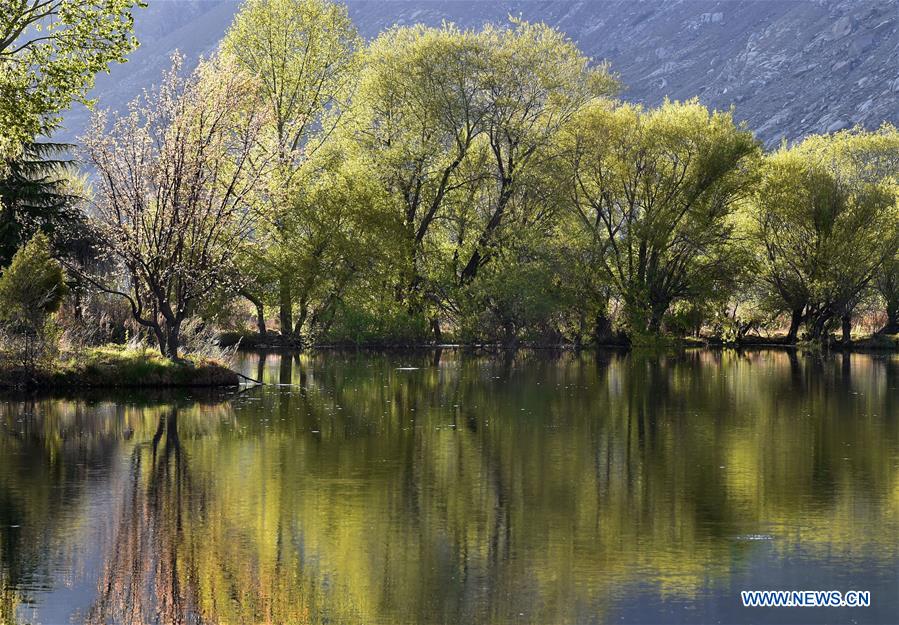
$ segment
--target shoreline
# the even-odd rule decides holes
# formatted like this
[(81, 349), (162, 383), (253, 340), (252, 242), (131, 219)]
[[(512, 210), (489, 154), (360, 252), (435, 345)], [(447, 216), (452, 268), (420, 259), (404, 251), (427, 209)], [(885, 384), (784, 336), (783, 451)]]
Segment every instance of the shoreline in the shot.
[[(187, 358), (178, 362), (168, 361), (151, 349), (129, 349), (123, 346), (103, 346), (32, 371), (7, 363), (0, 363), (0, 392), (34, 391), (71, 392), (116, 391), (161, 391), (234, 389), (246, 384), (263, 384), (228, 367), (223, 363), (207, 358)], [(611, 344), (578, 346), (568, 343), (551, 345), (522, 343), (517, 345), (449, 343), (437, 344), (316, 344), (305, 347), (286, 347), (282, 345), (238, 345), (237, 351), (248, 353), (268, 353), (295, 354), (318, 351), (357, 352), (401, 352), (447, 350), (494, 353), (521, 351), (564, 352), (675, 353), (689, 350), (732, 351), (775, 350), (809, 353), (828, 353), (886, 355), (899, 353), (899, 337), (888, 337), (888, 342), (875, 342), (865, 339), (849, 345), (838, 343), (827, 346), (805, 343), (790, 344), (774, 341), (752, 341), (740, 343), (718, 343), (694, 340), (670, 340), (659, 344), (634, 346)]]
[(801, 341), (789, 343), (778, 337), (762, 338), (732, 342), (717, 341), (713, 339), (675, 338), (661, 337), (658, 342), (633, 345), (620, 340), (604, 343), (590, 343), (578, 345), (568, 342), (554, 344), (522, 342), (511, 345), (500, 343), (433, 343), (429, 342), (409, 343), (387, 341), (358, 343), (348, 342), (303, 344), (294, 338), (283, 344), (277, 335), (270, 334), (263, 343), (258, 335), (248, 334), (237, 337), (231, 335), (222, 337), (220, 345), (242, 352), (294, 353), (319, 350), (417, 350), (454, 349), (508, 351), (519, 349), (576, 351), (607, 350), (629, 351), (636, 350), (666, 351), (687, 349), (740, 350), (760, 348), (827, 352), (870, 353), (899, 353), (899, 335), (875, 335), (854, 340), (849, 345), (837, 340), (827, 343), (816, 343)]
[(241, 375), (220, 362), (206, 358), (188, 358), (175, 362), (165, 359), (157, 351), (146, 349), (137, 349), (116, 345), (108, 345), (101, 347), (88, 349), (68, 357), (29, 369), (21, 365), (8, 362), (0, 363), (0, 388), (8, 390), (26, 390), (45, 389), (51, 390), (130, 389), (138, 390), (165, 389), (233, 388), (240, 386)]

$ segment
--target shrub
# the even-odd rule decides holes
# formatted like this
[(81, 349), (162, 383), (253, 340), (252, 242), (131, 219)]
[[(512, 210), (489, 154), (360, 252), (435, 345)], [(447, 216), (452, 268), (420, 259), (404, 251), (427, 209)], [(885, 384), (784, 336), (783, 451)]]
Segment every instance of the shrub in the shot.
[(16, 252), (9, 267), (0, 276), (0, 322), (7, 345), (11, 350), (15, 359), (28, 371), (33, 371), (38, 362), (54, 353), (59, 340), (59, 330), (50, 318), (59, 308), (67, 291), (63, 269), (51, 256), (49, 242), (45, 234), (39, 233)]
[(417, 345), (429, 340), (427, 321), (422, 314), (413, 314), (396, 302), (383, 301), (376, 305), (366, 306), (354, 301), (349, 304), (341, 302), (337, 307), (333, 323), (327, 331), (318, 337), (319, 342), (327, 343), (363, 345)]

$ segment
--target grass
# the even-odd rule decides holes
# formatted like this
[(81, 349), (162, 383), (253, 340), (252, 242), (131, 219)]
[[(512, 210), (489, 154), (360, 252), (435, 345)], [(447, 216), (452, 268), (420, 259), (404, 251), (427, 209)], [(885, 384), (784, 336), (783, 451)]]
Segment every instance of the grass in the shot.
[(877, 334), (859, 338), (853, 338), (852, 342), (850, 346), (855, 349), (874, 350), (899, 350), (899, 334), (890, 335), (884, 334)]
[(221, 362), (207, 358), (188, 356), (177, 362), (162, 357), (158, 351), (146, 348), (115, 345), (107, 345), (68, 353), (50, 364), (31, 374), (14, 367), (6, 367), (2, 377), (8, 386), (59, 387), (131, 387), (137, 388), (235, 386), (239, 383), (238, 375)]

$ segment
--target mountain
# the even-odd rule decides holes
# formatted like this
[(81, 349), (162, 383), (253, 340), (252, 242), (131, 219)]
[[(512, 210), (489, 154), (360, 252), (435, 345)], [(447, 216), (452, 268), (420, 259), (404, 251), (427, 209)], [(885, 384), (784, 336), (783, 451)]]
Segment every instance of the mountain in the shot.
[[(768, 146), (816, 132), (832, 131), (858, 124), (872, 128), (887, 120), (899, 124), (899, 0), (616, 0), (594, 1), (554, 0), (348, 0), (350, 14), (362, 34), (369, 39), (391, 25), (422, 23), (438, 26), (444, 19), (469, 28), (488, 22), (505, 22), (510, 15), (547, 23), (567, 33), (592, 59), (608, 59), (624, 85), (623, 98), (653, 105), (668, 97), (679, 100), (696, 96), (708, 106), (725, 109), (734, 106), (738, 118), (746, 122)], [(120, 109), (144, 88), (156, 83), (176, 48), (193, 61), (214, 51), (240, 4), (233, 0), (149, 0), (149, 7), (135, 12), (136, 32), (142, 44), (126, 64), (112, 67), (110, 74), (99, 77), (93, 94), (102, 108)], [(78, 104), (67, 114), (58, 138), (71, 141), (83, 131), (90, 113)]]

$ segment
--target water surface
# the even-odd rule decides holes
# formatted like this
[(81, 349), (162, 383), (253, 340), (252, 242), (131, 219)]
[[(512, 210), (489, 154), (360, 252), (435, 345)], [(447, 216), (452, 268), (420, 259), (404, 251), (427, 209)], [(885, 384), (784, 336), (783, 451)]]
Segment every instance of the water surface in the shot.
[[(515, 623), (896, 623), (899, 617), (899, 362), (897, 356), (803, 356), (784, 351), (725, 352), (695, 351), (673, 356), (535, 352), (484, 354), (447, 351), (385, 354), (328, 352), (297, 356), (243, 354), (238, 364), (244, 372), (272, 384), (242, 392), (55, 399), (11, 398), (0, 403), (0, 623)], [(739, 590), (772, 588), (870, 590), (872, 607), (833, 609), (751, 609), (739, 607)]]

